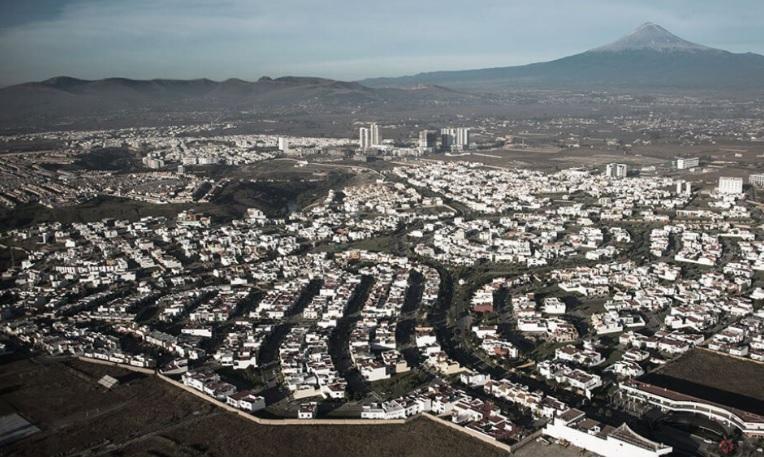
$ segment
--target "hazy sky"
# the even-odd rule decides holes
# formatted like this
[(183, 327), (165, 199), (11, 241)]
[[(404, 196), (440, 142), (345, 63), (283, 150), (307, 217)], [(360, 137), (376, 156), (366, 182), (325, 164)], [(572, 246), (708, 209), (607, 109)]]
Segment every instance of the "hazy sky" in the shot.
[(631, 31), (645, 21), (655, 22), (687, 40), (732, 51), (764, 53), (764, 0), (711, 1), (707, 0), (641, 1), (595, 0), (583, 1), (561, 0), (512, 1), (508, 0), (221, 0), (0, 0), (0, 86), (61, 75), (93, 79), (112, 76), (139, 78), (187, 78), (206, 77), (219, 80), (234, 77), (250, 80), (263, 76), (308, 75), (350, 80), (376, 76), (394, 76), (424, 71), (516, 65), (565, 56), (610, 42)]

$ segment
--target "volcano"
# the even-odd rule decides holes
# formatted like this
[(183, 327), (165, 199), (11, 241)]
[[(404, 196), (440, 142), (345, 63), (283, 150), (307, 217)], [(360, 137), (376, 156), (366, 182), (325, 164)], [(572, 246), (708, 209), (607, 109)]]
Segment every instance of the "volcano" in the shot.
[(735, 53), (690, 42), (679, 37), (657, 24), (645, 23), (629, 34), (609, 44), (580, 53), (551, 61), (519, 66), (489, 68), (469, 70), (431, 72), (408, 76), (389, 78), (377, 78), (360, 81), (363, 85), (371, 87), (403, 87), (433, 84), (459, 89), (490, 90), (519, 87), (601, 89), (618, 88), (744, 89), (764, 89), (764, 56), (752, 53)]

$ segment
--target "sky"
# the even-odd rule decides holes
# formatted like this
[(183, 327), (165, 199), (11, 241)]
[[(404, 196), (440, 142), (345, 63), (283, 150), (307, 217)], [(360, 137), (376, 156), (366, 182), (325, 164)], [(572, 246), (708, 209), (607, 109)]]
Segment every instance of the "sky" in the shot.
[(0, 0), (0, 86), (64, 75), (88, 79), (118, 76), (139, 79), (165, 78), (256, 79), (262, 76), (317, 76), (346, 80), (412, 74), (420, 72), (518, 65), (563, 57), (614, 41), (645, 22), (656, 22), (683, 39), (732, 51), (764, 53), (764, 0), (713, 1), (709, 0), (541, 0), (525, 1), (503, 0), (39, 0)]

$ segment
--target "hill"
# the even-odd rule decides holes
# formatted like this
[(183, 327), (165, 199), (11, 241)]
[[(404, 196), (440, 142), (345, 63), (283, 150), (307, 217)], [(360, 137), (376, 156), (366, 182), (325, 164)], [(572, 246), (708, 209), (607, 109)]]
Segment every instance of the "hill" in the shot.
[(128, 118), (146, 121), (153, 118), (168, 117), (187, 119), (201, 113), (228, 115), (234, 113), (265, 114), (269, 116), (328, 115), (353, 113), (404, 112), (444, 104), (458, 105), (483, 104), (483, 97), (434, 86), (426, 86), (414, 88), (370, 88), (355, 82), (348, 82), (319, 78), (290, 76), (278, 78), (264, 77), (254, 82), (232, 79), (218, 82), (206, 79), (186, 80), (135, 80), (123, 78), (110, 78), (98, 80), (85, 80), (62, 76), (39, 82), (25, 83), (0, 89), (0, 127), (21, 126), (48, 127), (66, 123), (75, 118), (84, 118), (94, 122), (114, 118), (118, 124), (129, 125)]

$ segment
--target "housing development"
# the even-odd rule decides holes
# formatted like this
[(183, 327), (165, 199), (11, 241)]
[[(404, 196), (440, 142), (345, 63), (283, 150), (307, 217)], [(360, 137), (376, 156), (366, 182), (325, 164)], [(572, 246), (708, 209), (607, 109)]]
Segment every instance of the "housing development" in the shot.
[[(63, 142), (54, 155), (5, 154), (5, 204), (13, 209), (31, 199), (63, 212), (90, 198), (131, 199), (162, 211), (77, 219), (34, 221), (0, 233), (7, 260), (3, 274), (2, 331), (10, 344), (49, 354), (151, 372), (209, 401), (253, 416), (252, 421), (405, 421), (425, 414), (488, 442), (510, 447), (536, 440), (560, 441), (596, 454), (670, 454), (672, 433), (649, 424), (683, 421), (711, 422), (749, 447), (764, 433), (764, 412), (758, 406), (757, 378), (764, 373), (764, 314), (758, 306), (764, 298), (764, 253), (755, 185), (720, 175), (703, 159), (687, 168), (683, 158), (560, 168), (497, 166), (480, 159), (503, 157), (490, 145), (471, 143), (468, 134), (460, 133), (458, 149), (446, 133), (424, 148), (408, 147), (405, 141), (383, 142), (378, 124), (372, 136), (362, 126), (360, 140), (243, 135), (197, 138), (186, 128), (35, 134), (5, 138), (6, 144), (52, 140)], [(309, 202), (258, 206), (258, 199), (237, 197), (244, 190), (269, 193), (271, 202), (291, 194), (278, 180), (322, 186)], [(214, 163), (241, 168), (268, 164), (271, 171), (248, 177), (215, 174)], [(750, 380), (739, 386), (717, 373), (739, 373)], [(51, 156), (72, 170), (46, 171)], [(222, 213), (219, 203), (237, 199), (234, 212)], [(490, 127), (474, 127), (486, 139)], [(420, 146), (425, 133), (409, 141)]]

